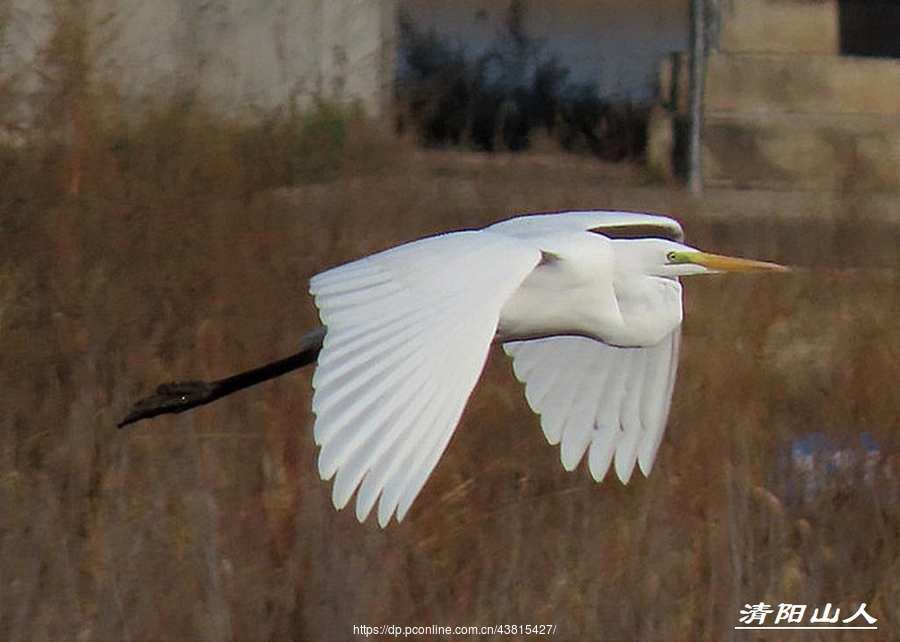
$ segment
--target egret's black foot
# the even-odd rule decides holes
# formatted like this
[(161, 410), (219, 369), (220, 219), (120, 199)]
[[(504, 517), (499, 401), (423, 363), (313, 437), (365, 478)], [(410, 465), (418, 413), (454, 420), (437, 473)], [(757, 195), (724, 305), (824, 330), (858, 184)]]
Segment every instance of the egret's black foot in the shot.
[(207, 402), (213, 394), (214, 388), (213, 384), (201, 381), (188, 381), (164, 383), (158, 386), (155, 394), (144, 398), (135, 403), (124, 418), (118, 424), (119, 428), (142, 419), (154, 417), (162, 414), (179, 413)]

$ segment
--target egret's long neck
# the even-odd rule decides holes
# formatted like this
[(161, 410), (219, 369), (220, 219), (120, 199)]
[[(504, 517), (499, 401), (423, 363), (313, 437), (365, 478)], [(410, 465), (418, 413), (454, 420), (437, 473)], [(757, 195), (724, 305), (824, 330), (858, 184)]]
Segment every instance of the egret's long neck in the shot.
[(617, 279), (614, 285), (615, 295), (623, 323), (622, 336), (616, 338), (615, 342), (619, 345), (651, 345), (661, 341), (680, 325), (682, 320), (682, 291), (680, 283), (674, 279), (641, 275)]

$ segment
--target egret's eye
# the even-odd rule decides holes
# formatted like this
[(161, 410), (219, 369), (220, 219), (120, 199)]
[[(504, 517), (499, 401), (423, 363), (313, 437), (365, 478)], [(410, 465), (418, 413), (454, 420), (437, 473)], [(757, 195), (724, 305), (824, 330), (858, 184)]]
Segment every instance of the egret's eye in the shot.
[(678, 253), (675, 251), (669, 251), (666, 256), (669, 263), (675, 263), (679, 262), (678, 259)]

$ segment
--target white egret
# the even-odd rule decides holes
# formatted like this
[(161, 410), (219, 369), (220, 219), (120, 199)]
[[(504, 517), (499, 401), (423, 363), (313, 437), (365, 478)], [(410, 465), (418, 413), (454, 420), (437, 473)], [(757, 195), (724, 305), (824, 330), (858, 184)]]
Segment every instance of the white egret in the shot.
[(378, 502), (378, 523), (384, 528), (393, 516), (402, 521), (447, 446), (494, 342), (501, 342), (551, 445), (559, 444), (563, 468), (573, 470), (586, 455), (591, 476), (600, 482), (612, 464), (621, 483), (627, 483), (636, 463), (645, 475), (650, 472), (666, 423), (676, 372), (682, 312), (680, 276), (723, 271), (765, 271), (786, 269), (772, 263), (708, 254), (684, 244), (680, 223), (664, 216), (625, 212), (583, 211), (516, 217), (479, 230), (448, 233), (419, 240), (322, 272), (311, 279), (310, 288), (326, 331), (313, 380), (314, 438), (321, 449), (317, 465), (322, 479), (333, 479), (332, 501), (339, 510), (356, 494), (356, 516), (362, 523)]

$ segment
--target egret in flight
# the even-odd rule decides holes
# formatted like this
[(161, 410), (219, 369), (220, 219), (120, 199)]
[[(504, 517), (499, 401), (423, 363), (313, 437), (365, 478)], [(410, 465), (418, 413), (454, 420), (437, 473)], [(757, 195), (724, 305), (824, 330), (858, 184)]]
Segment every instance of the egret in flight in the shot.
[(458, 231), (417, 240), (317, 274), (309, 286), (324, 326), (304, 337), (301, 353), (215, 382), (187, 382), (159, 385), (156, 394), (136, 403), (119, 427), (143, 418), (186, 410), (318, 360), (313, 379), (314, 439), (320, 450), (317, 467), (323, 480), (333, 479), (332, 500), (339, 510), (356, 494), (356, 518), (364, 522), (377, 504), (378, 523), (384, 528), (393, 516), (402, 521), (447, 446), (494, 343), (501, 343), (550, 444), (559, 446), (563, 468), (573, 471), (586, 456), (591, 477), (600, 482), (612, 466), (622, 483), (627, 483), (636, 465), (649, 475), (665, 429), (676, 373), (682, 315), (682, 291), (679, 277), (705, 273), (785, 270), (777, 264), (705, 253), (686, 245), (679, 222), (663, 216), (631, 212), (577, 211), (514, 217), (479, 230)]
[(309, 285), (326, 331), (313, 380), (314, 438), (321, 449), (317, 465), (322, 479), (333, 479), (333, 505), (342, 509), (356, 492), (356, 516), (362, 523), (378, 503), (378, 523), (384, 528), (393, 515), (402, 520), (446, 448), (485, 363), (492, 343), (501, 343), (550, 444), (559, 446), (563, 468), (573, 471), (585, 457), (592, 477), (600, 482), (611, 466), (622, 483), (627, 483), (636, 464), (648, 475), (662, 438), (673, 391), (682, 319), (682, 291), (679, 277), (712, 272), (784, 270), (777, 264), (705, 253), (684, 244), (679, 222), (663, 216), (627, 212), (581, 211), (515, 217), (478, 230), (447, 233), (408, 243), (315, 275)]

